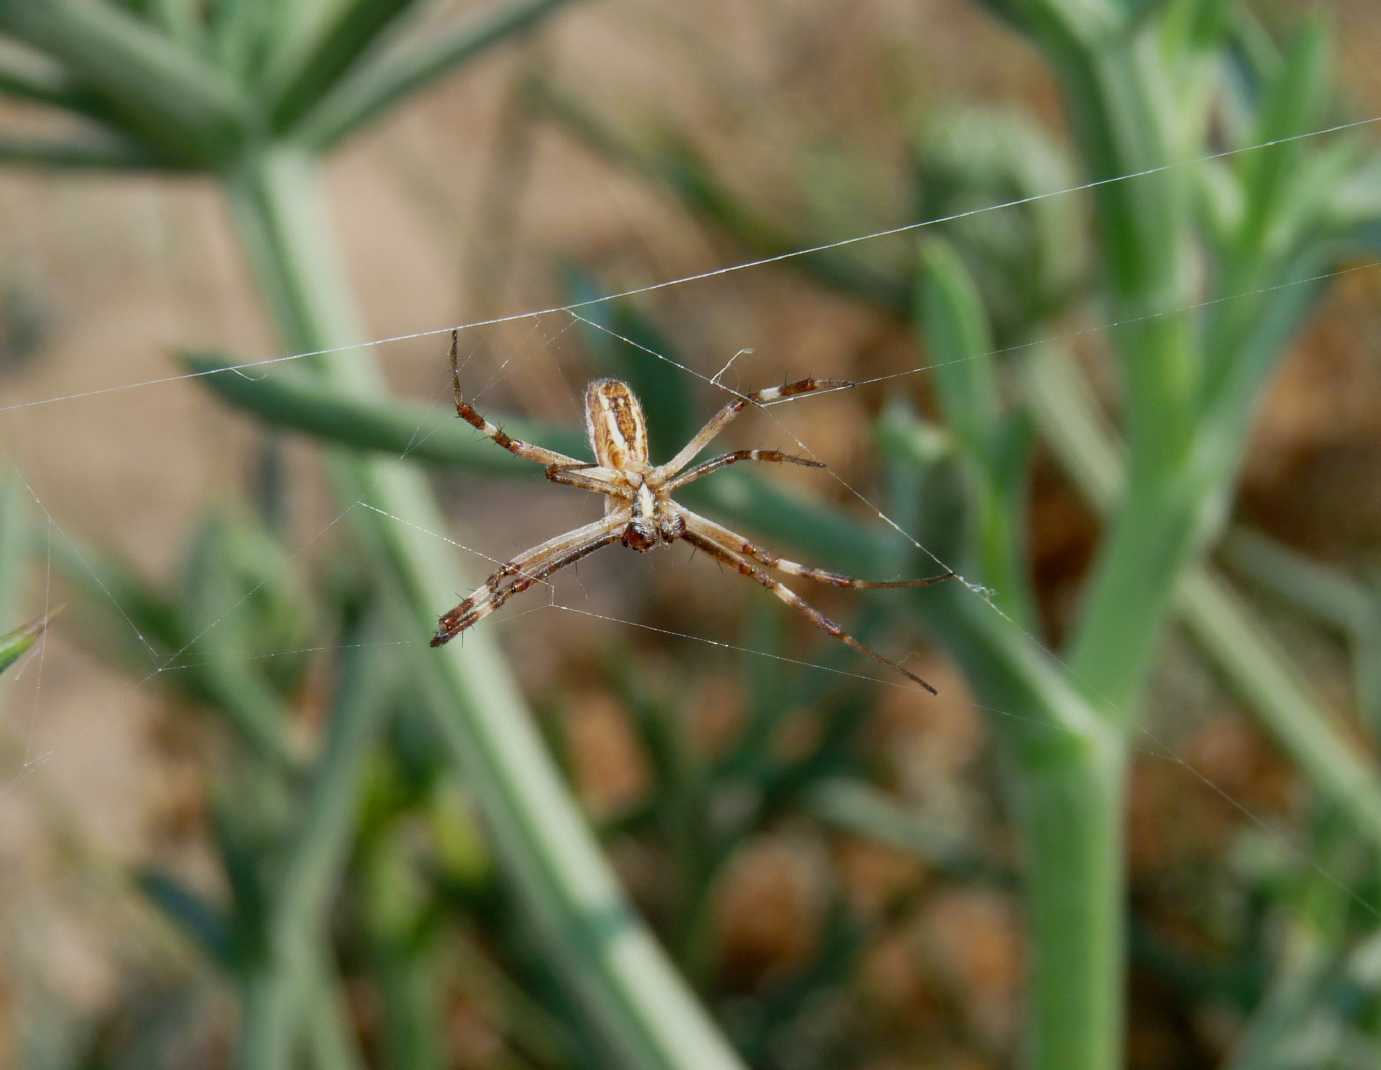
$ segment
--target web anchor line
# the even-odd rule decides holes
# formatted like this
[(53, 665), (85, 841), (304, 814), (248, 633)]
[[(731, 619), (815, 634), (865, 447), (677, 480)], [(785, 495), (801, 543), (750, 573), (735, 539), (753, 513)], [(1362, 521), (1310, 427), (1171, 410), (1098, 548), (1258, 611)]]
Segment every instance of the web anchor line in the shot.
[(1227, 149), (1053, 190), (768, 255), (575, 302), (357, 342), (247, 361), (213, 368), (58, 395), (0, 406), (0, 414), (226, 373), (243, 374), (247, 371), (310, 358), (330, 355), (563, 313), (828, 251), (1050, 199), (1084, 192), (1196, 165), (1379, 124), (1381, 114), (1232, 149)]

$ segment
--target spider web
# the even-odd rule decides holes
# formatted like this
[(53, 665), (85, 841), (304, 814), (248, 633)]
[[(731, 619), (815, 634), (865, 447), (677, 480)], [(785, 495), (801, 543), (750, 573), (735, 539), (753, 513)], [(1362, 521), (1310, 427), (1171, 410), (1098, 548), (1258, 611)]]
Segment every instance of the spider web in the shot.
[[(486, 399), (508, 376), (515, 361), (555, 373), (548, 395), (562, 400), (569, 422), (574, 422), (579, 411), (578, 381), (566, 372), (566, 364), (578, 365), (575, 357), (558, 355), (576, 325), (610, 334), (648, 360), (664, 362), (695, 381), (732, 397), (743, 395), (722, 381), (730, 368), (745, 382), (750, 382), (755, 362), (734, 363), (744, 350), (725, 363), (721, 353), (703, 370), (675, 360), (599, 323), (587, 313), (598, 304), (642, 298), (660, 291), (712, 284), (737, 274), (859, 243), (904, 237), (924, 228), (985, 213), (1009, 210), (1053, 197), (1077, 196), (1112, 183), (1151, 179), (1168, 171), (1244, 153), (1265, 152), (1281, 145), (1381, 123), (1381, 115), (1303, 134), (1209, 155), (902, 226), (849, 237), (777, 255), (732, 264), (626, 289), (603, 297), (415, 331), (323, 350), (271, 355), (214, 371), (147, 377), (48, 396), (8, 402), (0, 406), (0, 415), (14, 418), (49, 410), (43, 421), (60, 419), (65, 406), (98, 398), (111, 399), (209, 375), (235, 374), (253, 378), (273, 374), (277, 369), (308, 357), (346, 359), (357, 350), (371, 349), (388, 362), (404, 343), (441, 337), (456, 328), (469, 337), (498, 329), (520, 329), (517, 351), (508, 357), (480, 359), (474, 346), (467, 367), (467, 397), (484, 412)], [(530, 616), (555, 611), (571, 621), (590, 621), (657, 634), (664, 639), (779, 661), (806, 670), (866, 679), (882, 687), (914, 690), (910, 685), (869, 672), (857, 672), (824, 663), (756, 649), (692, 629), (669, 629), (591, 607), (589, 590), (583, 604), (559, 597), (556, 584), (548, 580), (527, 596), (537, 603), (512, 607), (484, 623), (512, 636)], [(53, 673), (47, 635), (26, 661), (0, 682), (0, 698), (6, 699), (7, 717), (21, 734), (20, 757), (10, 770), (0, 769), (0, 783), (12, 790), (44, 764), (53, 762), (54, 748), (44, 746), (41, 724), (44, 703), (50, 700), (44, 681)], [(1323, 865), (1294, 834), (1265, 818), (1203, 772), (1143, 719), (1134, 729), (1138, 754), (1171, 764), (1214, 792), (1228, 805), (1324, 879), (1344, 891), (1362, 908), (1381, 920), (1381, 906), (1370, 901)], [(1174, 315), (1377, 269), (1381, 261), (1372, 261), (1271, 286), (1157, 311), (1146, 316), (1107, 322), (969, 356), (967, 360), (1034, 349), (1050, 342), (1068, 342), (1099, 335), (1151, 318)], [(123, 685), (139, 694), (169, 673), (184, 672), (196, 665), (197, 643), (241, 609), (259, 588), (252, 588), (230, 603), (172, 656), (161, 655), (116, 596), (108, 588), (104, 594), (147, 655), (148, 669)], [(467, 521), (465, 542), (444, 531), (425, 531), (465, 556), (472, 575), (496, 567), (527, 544), (512, 545), (503, 525), (489, 525), (484, 517)], [(69, 536), (43, 495), (26, 479), (25, 490), (43, 521), (44, 545), (41, 592), (42, 612), (50, 612), (54, 605), (53, 554), (55, 541), (62, 540), (80, 555), (79, 544)], [(865, 493), (830, 465), (825, 474), (867, 514), (870, 521), (880, 525), (943, 568), (951, 567)], [(760, 407), (755, 416), (764, 417), (777, 435), (813, 460), (829, 454), (812, 448), (805, 435), (784, 419), (784, 406), (826, 405), (824, 397), (813, 395)], [(311, 529), (293, 553), (297, 558), (317, 548), (357, 511), (373, 511), (393, 523), (411, 525), (411, 520), (388, 513), (369, 501), (358, 499)], [(967, 578), (960, 577), (970, 597), (980, 598), (986, 607), (1064, 666), (1060, 656), (1001, 610), (989, 590)], [(438, 402), (436, 419), (432, 424), (420, 423), (399, 459), (406, 459), (452, 417), (446, 413), (447, 389), (437, 385), (431, 395)], [(1063, 730), (1044, 718), (1022, 711), (973, 705), (990, 716), (1042, 725), (1055, 733)], [(931, 363), (858, 380), (857, 386), (872, 385), (926, 373), (941, 365)], [(340, 649), (339, 643), (272, 651), (259, 657), (271, 658)], [(383, 644), (351, 644), (398, 647), (426, 644), (430, 636), (400, 637)], [(436, 365), (438, 380), (443, 362), (439, 349), (429, 348), (417, 358)], [(560, 493), (541, 484), (539, 488), (554, 508)], [(449, 592), (438, 592), (439, 608), (446, 608)], [(755, 345), (758, 355), (772, 352), (771, 345)], [(488, 347), (491, 355), (501, 351), (499, 343)], [(812, 374), (811, 368), (798, 368), (800, 375)], [(551, 534), (563, 528), (550, 524)], [(811, 591), (800, 591), (813, 602)], [(726, 593), (734, 590), (726, 579)], [(827, 568), (830, 562), (812, 561)]]

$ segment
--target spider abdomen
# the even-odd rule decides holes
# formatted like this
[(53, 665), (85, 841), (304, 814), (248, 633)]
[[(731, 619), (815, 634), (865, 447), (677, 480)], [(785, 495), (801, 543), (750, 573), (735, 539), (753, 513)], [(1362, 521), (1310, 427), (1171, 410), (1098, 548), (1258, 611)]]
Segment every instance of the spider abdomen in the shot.
[(649, 458), (646, 420), (639, 400), (627, 383), (611, 378), (593, 380), (587, 387), (585, 398), (585, 411), (587, 431), (591, 447), (600, 465), (608, 468), (640, 470), (648, 465)]

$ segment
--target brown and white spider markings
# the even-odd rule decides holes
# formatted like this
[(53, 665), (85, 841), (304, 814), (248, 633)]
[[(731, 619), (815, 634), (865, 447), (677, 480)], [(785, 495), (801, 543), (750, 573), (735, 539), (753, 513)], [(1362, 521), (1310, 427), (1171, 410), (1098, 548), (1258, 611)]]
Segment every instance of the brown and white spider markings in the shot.
[(779, 558), (733, 531), (672, 501), (672, 493), (692, 482), (742, 460), (824, 467), (820, 462), (771, 450), (734, 450), (686, 469), (692, 460), (749, 404), (760, 404), (822, 390), (846, 389), (854, 385), (846, 380), (808, 378), (744, 395), (722, 407), (668, 463), (653, 466), (649, 458), (647, 427), (640, 403), (626, 382), (607, 378), (590, 381), (585, 393), (585, 418), (595, 464), (512, 438), (466, 403), (461, 393), (457, 333), (452, 333), (450, 355), (457, 414), (504, 449), (522, 458), (545, 465), (548, 480), (604, 495), (604, 518), (547, 540), (506, 562), (478, 588), (441, 618), (431, 646), (443, 645), (553, 573), (616, 541), (640, 553), (683, 540), (762, 585), (821, 629), (861, 653), (892, 668), (933, 694), (938, 692), (921, 677), (857, 640), (765, 570), (769, 569), (847, 588), (921, 588), (954, 578), (952, 571), (925, 579), (882, 581), (863, 580)]

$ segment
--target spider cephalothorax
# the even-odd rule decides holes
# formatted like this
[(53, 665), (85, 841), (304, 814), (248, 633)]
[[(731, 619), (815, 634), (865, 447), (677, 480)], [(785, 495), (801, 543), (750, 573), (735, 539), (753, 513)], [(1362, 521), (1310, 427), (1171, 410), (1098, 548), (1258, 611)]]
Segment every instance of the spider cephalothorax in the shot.
[(862, 588), (922, 587), (953, 578), (953, 572), (918, 580), (866, 581), (779, 558), (734, 532), (674, 502), (674, 491), (723, 467), (746, 460), (823, 467), (820, 462), (771, 450), (735, 450), (688, 468), (693, 459), (746, 407), (820, 390), (844, 389), (853, 386), (848, 381), (810, 378), (740, 396), (723, 407), (670, 461), (658, 466), (650, 462), (646, 422), (640, 402), (626, 382), (602, 378), (589, 383), (585, 396), (586, 427), (595, 462), (589, 463), (512, 438), (479, 414), (461, 395), (457, 335), (452, 332), (451, 361), (456, 406), (459, 416), (513, 454), (545, 465), (548, 479), (604, 495), (604, 518), (550, 539), (505, 563), (467, 598), (441, 617), (432, 646), (442, 645), (552, 573), (615, 541), (640, 553), (683, 539), (764, 586), (785, 603), (805, 614), (815, 625), (860, 652), (895, 669), (934, 694), (934, 688), (909, 670), (858, 641), (771, 575), (763, 567), (841, 587)]

